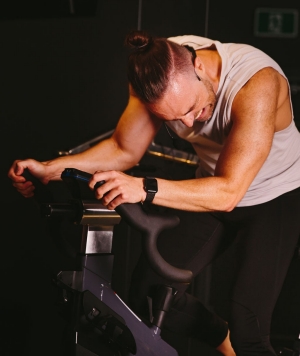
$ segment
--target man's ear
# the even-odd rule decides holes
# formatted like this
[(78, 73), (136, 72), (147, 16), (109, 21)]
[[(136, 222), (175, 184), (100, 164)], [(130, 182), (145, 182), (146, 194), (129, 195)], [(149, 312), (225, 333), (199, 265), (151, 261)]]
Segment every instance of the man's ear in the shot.
[(200, 70), (201, 70), (205, 69), (203, 68), (203, 64), (200, 58), (200, 57), (197, 56), (195, 59), (194, 63), (194, 67)]

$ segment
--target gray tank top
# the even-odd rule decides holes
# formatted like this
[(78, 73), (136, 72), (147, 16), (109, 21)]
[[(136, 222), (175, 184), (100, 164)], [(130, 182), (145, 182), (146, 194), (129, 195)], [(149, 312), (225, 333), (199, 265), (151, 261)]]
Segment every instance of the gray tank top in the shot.
[[(264, 67), (274, 67), (283, 77), (287, 78), (276, 62), (263, 52), (249, 45), (229, 43), (224, 43), (197, 36), (189, 35), (168, 38), (177, 44), (193, 46), (195, 50), (212, 46), (216, 48), (222, 59), (222, 69), (217, 94), (217, 103), (212, 118), (206, 122), (196, 122), (192, 128), (187, 127), (179, 121), (169, 121), (168, 125), (179, 136), (192, 144), (199, 158), (199, 166), (196, 173), (197, 177), (204, 177), (213, 176), (218, 158), (229, 133), (231, 124), (231, 107), (236, 94), (253, 75)], [(300, 134), (293, 120), (286, 129), (275, 133), (271, 150), (265, 162), (238, 206), (251, 206), (269, 201), (284, 193), (300, 187)], [(291, 96), (290, 101), (292, 107)]]

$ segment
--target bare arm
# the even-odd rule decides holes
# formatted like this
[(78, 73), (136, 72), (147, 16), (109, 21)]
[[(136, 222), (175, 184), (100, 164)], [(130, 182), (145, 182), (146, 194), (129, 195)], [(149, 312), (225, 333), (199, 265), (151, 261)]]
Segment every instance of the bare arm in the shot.
[(12, 180), (15, 187), (25, 196), (33, 196), (33, 187), (31, 182), (25, 182), (25, 180), (21, 175), (26, 167), (35, 176), (46, 184), (51, 180), (59, 180), (62, 172), (65, 168), (70, 167), (93, 173), (97, 170), (105, 171), (108, 170), (118, 170), (122, 171), (128, 169), (136, 164), (141, 158), (149, 146), (161, 124), (157, 118), (153, 117), (141, 102), (130, 92), (128, 104), (125, 109), (112, 136), (112, 137), (97, 144), (89, 149), (78, 154), (60, 157), (55, 159), (43, 162), (38, 162), (32, 159), (22, 160), (16, 160), (10, 169), (8, 175)]
[[(165, 181), (159, 183), (160, 190), (168, 190), (172, 200), (166, 204), (176, 207), (174, 203), (177, 198), (181, 203), (183, 208), (188, 210), (209, 211), (213, 210), (228, 211), (232, 210), (243, 197), (265, 161), (270, 151), (274, 134), (276, 127), (288, 117), (289, 123), (291, 119), (287, 82), (272, 68), (267, 68), (257, 73), (240, 91), (235, 98), (232, 109), (232, 126), (230, 134), (218, 160), (214, 177), (180, 182), (176, 182), (170, 185)], [(165, 205), (169, 198), (158, 195), (154, 203)], [(184, 198), (184, 190), (189, 198)]]
[[(218, 161), (214, 177), (177, 181), (158, 179), (158, 192), (155, 197), (153, 203), (159, 205), (193, 211), (231, 211), (242, 198), (265, 161), (269, 153), (276, 128), (287, 116), (290, 123), (291, 117), (287, 83), (276, 71), (270, 68), (266, 68), (257, 73), (240, 91), (235, 98), (232, 109), (232, 128)], [(118, 176), (116, 172), (106, 172), (99, 175), (95, 175), (91, 185), (97, 180), (104, 179), (108, 181), (109, 185), (99, 188), (98, 193), (99, 198), (109, 190), (103, 201), (110, 209), (121, 203), (128, 200), (132, 202), (145, 199), (145, 194), (141, 180), (136, 180), (122, 185), (122, 178), (125, 182), (128, 177)]]
[(153, 139), (161, 123), (153, 116), (149, 112), (141, 102), (134, 95), (130, 95), (128, 104), (124, 111), (112, 136), (108, 139), (101, 142), (87, 150), (72, 156), (68, 156), (45, 162), (44, 162), (49, 168), (55, 166), (55, 169), (59, 168), (55, 176), (59, 176), (68, 163), (68, 165), (88, 172), (93, 173), (97, 170), (105, 171), (108, 170), (116, 170), (123, 171), (130, 168), (139, 162)]

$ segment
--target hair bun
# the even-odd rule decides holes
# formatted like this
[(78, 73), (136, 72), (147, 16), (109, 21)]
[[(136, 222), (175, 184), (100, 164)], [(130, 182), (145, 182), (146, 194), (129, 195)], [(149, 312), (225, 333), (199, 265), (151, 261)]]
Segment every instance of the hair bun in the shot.
[(137, 51), (139, 50), (143, 50), (149, 48), (153, 42), (153, 39), (151, 35), (144, 31), (133, 31), (127, 35), (125, 40), (125, 44), (132, 49)]

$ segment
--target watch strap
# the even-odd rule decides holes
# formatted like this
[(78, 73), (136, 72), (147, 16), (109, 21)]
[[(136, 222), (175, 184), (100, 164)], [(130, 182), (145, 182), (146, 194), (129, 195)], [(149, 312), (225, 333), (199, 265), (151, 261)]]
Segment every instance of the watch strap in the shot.
[(155, 178), (151, 177), (145, 177), (144, 180), (144, 189), (146, 192), (146, 198), (144, 202), (151, 203), (153, 200), (158, 190), (157, 185), (157, 181)]

